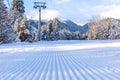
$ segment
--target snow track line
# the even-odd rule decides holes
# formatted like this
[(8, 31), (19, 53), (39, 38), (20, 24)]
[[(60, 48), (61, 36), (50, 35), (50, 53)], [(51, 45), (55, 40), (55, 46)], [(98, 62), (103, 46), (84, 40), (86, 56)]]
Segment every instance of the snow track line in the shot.
[[(5, 77), (5, 80), (13, 77), (13, 79), (17, 72), (18, 74), (18, 71), (23, 71), (20, 69), (25, 69), (25, 66), (24, 68), (21, 66), (22, 67), (18, 66), (22, 64), (20, 64), (18, 65), (13, 67), (13, 69), (9, 71), (8, 71), (7, 75), (8, 73), (9, 75)], [(28, 66), (27, 64), (26, 67)], [(19, 68), (18, 69), (18, 67), (19, 67)], [(14, 73), (13, 74), (13, 72), (14, 72)], [(8, 78), (8, 76), (9, 76), (9, 77)], [(4, 79), (4, 78), (3, 77), (3, 79)]]
[[(67, 56), (63, 56), (66, 62), (66, 64), (69, 68), (69, 72), (71, 76), (71, 79), (74, 80), (79, 80), (78, 76), (79, 76), (81, 75), (77, 75), (75, 71), (73, 66), (72, 66), (68, 60), (69, 58)], [(66, 59), (66, 57), (67, 57), (67, 58)]]
[[(99, 69), (100, 66), (95, 65), (97, 64), (91, 64), (95, 66), (93, 67), (88, 64), (87, 65), (92, 68), (98, 72), (99, 72), (99, 76), (102, 75), (102, 77), (106, 80), (114, 80), (111, 78), (111, 74), (110, 76), (109, 73), (106, 75), (105, 76), (106, 72), (107, 71), (105, 71), (102, 69), (103, 70)], [(83, 62), (84, 63), (86, 63), (84, 59)], [(101, 66), (101, 68), (102, 67), (104, 66)], [(86, 59), (86, 61), (87, 61), (87, 60)]]
[[(87, 63), (85, 63), (85, 59), (83, 60), (82, 58), (80, 62), (81, 63), (83, 64), (86, 64), (86, 69), (92, 72), (94, 72), (89, 68), (95, 69), (93, 70), (98, 72), (99, 75), (97, 76), (101, 78), (100, 79), (105, 80), (103, 79), (107, 80), (110, 79), (104, 75), (103, 74), (102, 76), (100, 71), (97, 71), (98, 70), (94, 68), (89, 66)], [(96, 75), (95, 73), (94, 75)], [(98, 79), (100, 78), (96, 79), (98, 80)]]
[[(58, 64), (58, 69), (61, 71), (58, 71), (59, 80), (66, 80), (66, 77), (68, 77), (67, 73), (66, 72), (64, 68), (64, 65), (62, 64), (63, 60), (61, 60), (61, 55), (59, 55), (60, 57), (58, 57), (58, 62), (59, 64)], [(65, 77), (65, 76), (67, 76)]]
[(87, 79), (84, 74), (80, 71), (80, 67), (75, 64), (75, 61), (74, 63), (72, 59), (73, 58), (69, 59), (69, 62), (71, 62), (73, 66), (73, 68), (77, 69), (76, 70), (76, 74), (77, 73), (80, 80), (87, 80)]
[[(20, 68), (20, 70), (17, 70), (15, 74), (16, 77), (14, 77), (11, 79), (9, 80), (12, 80), (15, 79), (13, 80), (20, 79), (24, 76), (21, 75), (25, 75), (24, 72), (27, 73), (25, 72), (30, 72), (28, 71), (30, 70), (25, 70), (29, 68), (31, 71), (34, 66), (35, 68), (36, 65), (38, 65), (33, 62), (36, 61), (35, 59), (33, 60), (31, 66), (30, 63), (29, 65), (27, 61), (26, 64), (23, 65), (23, 68)], [(29, 74), (30, 74), (31, 73), (29, 73)], [(33, 67), (32, 67), (32, 66), (33, 66)]]
[(49, 65), (47, 66), (48, 68), (46, 70), (46, 74), (45, 78), (42, 79), (45, 80), (49, 80), (50, 79), (51, 71), (50, 73), (51, 69), (50, 71), (52, 64), (52, 57), (51, 56), (53, 55), (50, 55), (49, 58)]
[[(102, 77), (100, 77), (93, 72), (92, 70), (88, 69), (90, 71), (86, 71), (93, 74), (95, 78), (95, 80), (103, 80)], [(72, 59), (70, 56), (70, 59), (68, 57), (69, 60)], [(71, 60), (71, 62), (72, 62), (72, 61)], [(75, 62), (74, 61), (74, 63), (75, 63)], [(85, 67), (86, 69), (86, 66)], [(87, 66), (87, 68), (88, 68), (88, 67)]]
[(81, 66), (84, 66), (80, 64), (82, 63), (79, 64), (75, 61), (73, 57), (70, 59), (72, 60), (71, 63), (73, 60), (73, 64), (74, 62), (76, 66), (80, 66), (79, 67), (80, 72), (84, 75), (85, 78), (86, 76), (85, 80), (95, 80), (94, 77), (91, 76), (86, 70), (85, 68), (84, 70), (85, 66), (83, 67)]
[[(86, 66), (87, 66), (87, 64), (85, 64), (85, 63), (83, 64), (82, 62), (83, 62), (83, 60), (81, 60), (81, 62), (78, 63), (75, 61), (77, 59), (73, 58), (74, 59), (73, 61), (74, 61), (74, 63), (76, 63), (77, 64), (77, 66), (82, 66), (80, 68), (83, 68), (81, 70), (85, 70), (86, 74), (89, 74), (90, 77), (92, 77), (93, 76), (93, 74), (92, 75), (90, 74), (92, 71), (90, 73), (86, 71), (87, 68)], [(106, 79), (105, 80), (108, 80), (108, 78), (104, 77), (104, 75), (102, 75), (103, 79), (102, 80)], [(92, 80), (98, 80), (100, 78), (94, 79), (93, 77)], [(97, 76), (100, 77), (100, 74)], [(89, 78), (86, 79), (86, 80), (89, 80)], [(101, 73), (98, 71), (98, 73)], [(79, 64), (82, 64), (82, 65)], [(95, 69), (95, 70), (97, 70)], [(82, 67), (83, 66), (83, 67)], [(83, 71), (82, 71), (83, 72)], [(85, 75), (85, 74), (84, 75)], [(94, 74), (95, 75), (95, 74)]]
[[(58, 56), (57, 54), (59, 53), (53, 54), (50, 55), (50, 54), (51, 53), (40, 56), (38, 54), (37, 58), (33, 58), (31, 61), (31, 67), (29, 61), (29, 60), (30, 59), (26, 60), (25, 64), (21, 64), (21, 63), (16, 67), (14, 65), (13, 69), (8, 71), (9, 75), (5, 76), (7, 73), (2, 74), (4, 75), (0, 75), (0, 77), (5, 77), (0, 79), (5, 80), (14, 80), (18, 79), (25, 80), (55, 80), (57, 79), (62, 80), (80, 80), (78, 79), (85, 80), (104, 80), (102, 79), (109, 80), (119, 80), (120, 77), (119, 76), (116, 72), (115, 74), (117, 75), (115, 75), (108, 70), (104, 69), (101, 70), (97, 68), (101, 67), (102, 67), (102, 66), (94, 64), (89, 65), (88, 63), (87, 65), (87, 60), (83, 58), (78, 57), (80, 56), (75, 56), (65, 55), (62, 53), (61, 52)], [(23, 65), (19, 68), (16, 68), (19, 67), (19, 65)], [(31, 70), (33, 71), (26, 70), (27, 68)], [(104, 73), (107, 73), (107, 75), (102, 74)], [(12, 77), (11, 74), (14, 73), (14, 74)], [(25, 74), (23, 73), (28, 72)], [(17, 70), (20, 69), (19, 71)], [(31, 54), (30, 56), (32, 56)], [(94, 78), (93, 76), (94, 74)], [(42, 79), (41, 78), (42, 75)], [(95, 67), (92, 67), (93, 66)]]
[[(102, 70), (98, 69), (103, 73), (107, 73), (106, 77), (107, 76), (108, 76), (112, 79), (119, 80), (120, 78), (119, 74), (114, 73), (116, 72), (111, 72), (111, 71), (103, 68)], [(91, 64), (95, 66), (93, 67), (96, 68), (102, 67), (100, 68), (104, 67), (101, 65)], [(87, 59), (86, 61), (82, 61), (87, 64), (87, 61), (86, 63)], [(92, 68), (92, 66), (88, 64), (91, 68)]]
[(53, 57), (53, 61), (52, 72), (52, 78), (53, 80), (57, 80), (58, 78), (58, 74), (56, 73), (58, 73), (57, 69), (58, 71), (57, 67), (56, 56), (56, 55), (55, 53)]
[[(103, 76), (102, 77), (106, 80), (114, 80), (112, 79), (117, 80), (119, 80), (119, 77), (118, 79), (116, 75), (109, 74), (112, 72), (109, 72), (104, 69), (100, 70), (102, 69), (98, 69), (98, 67), (104, 67), (99, 65), (100, 66), (98, 66), (94, 64), (91, 65), (94, 65), (94, 68), (92, 68), (93, 67), (88, 64), (87, 64), (88, 63), (83, 60), (82, 61), (82, 62), (82, 63), (86, 63), (87, 65), (101, 74), (98, 74), (101, 75), (102, 73)], [(107, 73), (107, 75), (104, 74)]]
[(38, 79), (43, 75), (45, 74), (41, 74), (44, 72), (42, 72), (47, 61), (48, 57), (49, 56), (46, 56), (42, 58), (44, 58), (44, 59), (40, 66), (39, 67), (36, 74), (38, 75), (33, 76), (34, 80)]
[(43, 69), (42, 68), (42, 72), (40, 76), (39, 80), (45, 80), (47, 73), (48, 66), (50, 65), (49, 60), (50, 62), (50, 57), (51, 56), (47, 55), (49, 58), (47, 58), (46, 64), (45, 62)]
[(72, 80), (72, 76), (71, 78), (72, 74), (71, 76), (69, 69), (70, 70), (67, 64), (67, 61), (65, 64), (65, 60), (63, 54), (61, 57), (62, 62), (64, 66), (64, 70), (65, 68), (64, 72), (65, 74), (63, 75), (66, 75), (66, 80)]
[(36, 64), (31, 68), (31, 73), (26, 76), (29, 76), (25, 79), (28, 80), (35, 80), (33, 79), (34, 77), (38, 72), (39, 71), (37, 71), (40, 65), (40, 63), (45, 59), (43, 58), (44, 59), (38, 58), (36, 58), (34, 63)]
[[(42, 62), (41, 60), (41, 64), (39, 61), (39, 64), (37, 65), (39, 65), (37, 69), (36, 70), (35, 77), (34, 75), (32, 80), (36, 80), (39, 79), (42, 74), (42, 71), (46, 62), (48, 58), (48, 56), (44, 56), (46, 57), (42, 57), (44, 58)], [(37, 63), (37, 62), (36, 61), (36, 63)]]
[[(104, 75), (110, 77), (111, 80), (115, 79), (113, 80), (119, 80), (120, 78), (120, 76), (119, 75), (115, 73), (113, 74), (114, 73), (109, 70), (103, 69), (101, 69), (103, 70), (97, 69), (103, 73), (107, 73), (107, 75)], [(93, 65), (96, 67), (101, 67), (103, 66), (97, 65)]]

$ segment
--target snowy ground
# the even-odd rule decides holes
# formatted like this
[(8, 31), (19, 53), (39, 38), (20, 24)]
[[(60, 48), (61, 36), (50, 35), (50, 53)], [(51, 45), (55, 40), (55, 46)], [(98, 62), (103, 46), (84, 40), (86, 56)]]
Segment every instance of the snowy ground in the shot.
[(120, 80), (120, 40), (115, 40), (117, 41), (58, 41), (48, 42), (28, 43), (16, 43), (0, 45), (0, 80)]

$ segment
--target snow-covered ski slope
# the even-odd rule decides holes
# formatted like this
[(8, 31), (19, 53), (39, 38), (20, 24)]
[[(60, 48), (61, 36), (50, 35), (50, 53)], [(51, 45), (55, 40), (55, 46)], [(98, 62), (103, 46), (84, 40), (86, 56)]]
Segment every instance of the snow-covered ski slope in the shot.
[(16, 43), (0, 45), (0, 80), (120, 80), (120, 40), (113, 41), (109, 41), (105, 40), (107, 41), (57, 41), (49, 42), (51, 41), (46, 42), (42, 41), (43, 42), (33, 43)]

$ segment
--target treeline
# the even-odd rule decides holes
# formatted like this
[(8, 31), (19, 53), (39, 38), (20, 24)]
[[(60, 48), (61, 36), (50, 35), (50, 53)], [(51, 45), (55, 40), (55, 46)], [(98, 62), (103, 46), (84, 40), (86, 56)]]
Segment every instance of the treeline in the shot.
[(108, 40), (120, 39), (120, 20), (111, 18), (107, 18), (93, 17), (88, 24), (89, 25), (89, 29), (87, 33), (86, 34), (86, 39), (91, 40), (105, 40), (110, 39)]

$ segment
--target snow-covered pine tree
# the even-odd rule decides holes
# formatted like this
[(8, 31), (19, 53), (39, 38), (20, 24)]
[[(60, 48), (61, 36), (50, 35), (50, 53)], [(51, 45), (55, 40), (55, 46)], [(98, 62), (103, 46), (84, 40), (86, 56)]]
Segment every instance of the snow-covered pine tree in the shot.
[(60, 39), (59, 30), (60, 32), (60, 27), (57, 19), (53, 19), (55, 20), (50, 20), (47, 25), (48, 29), (48, 37), (49, 35), (48, 40), (59, 40)]
[(12, 10), (17, 11), (22, 14), (23, 13), (25, 12), (24, 8), (25, 9), (23, 0), (13, 0), (13, 3)]
[(3, 1), (5, 0), (0, 0), (0, 45), (2, 43), (6, 43), (11, 42), (15, 39), (14, 36), (14, 34), (10, 23), (10, 19), (8, 18), (8, 14), (6, 8), (6, 7)]
[(24, 5), (23, 7), (24, 3), (22, 0), (13, 0), (13, 2), (11, 10), (10, 15), (12, 18), (12, 22), (13, 26), (16, 20), (17, 19), (20, 17), (23, 17), (25, 10), (24, 9)]
[(24, 31), (25, 27), (24, 29), (25, 25), (23, 28), (23, 24), (22, 23), (22, 29), (21, 26), (21, 21), (23, 23), (24, 15), (24, 11), (25, 12), (23, 4), (24, 4), (22, 0), (13, 0), (13, 2), (10, 15), (11, 17), (11, 23), (13, 27), (13, 29), (16, 35), (16, 41), (20, 41), (20, 37), (19, 39), (21, 33), (24, 32)]
[(24, 9), (25, 9), (23, 0), (13, 0), (13, 3), (11, 11), (11, 15), (12, 19), (11, 23), (13, 24), (13, 28), (16, 35), (16, 41), (27, 41), (31, 40), (27, 38), (32, 38), (32, 34), (30, 34), (30, 32), (31, 26), (30, 26), (28, 21), (27, 20), (25, 13), (24, 15), (25, 11)]

